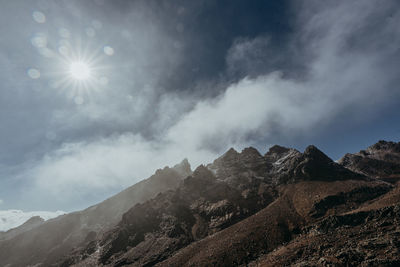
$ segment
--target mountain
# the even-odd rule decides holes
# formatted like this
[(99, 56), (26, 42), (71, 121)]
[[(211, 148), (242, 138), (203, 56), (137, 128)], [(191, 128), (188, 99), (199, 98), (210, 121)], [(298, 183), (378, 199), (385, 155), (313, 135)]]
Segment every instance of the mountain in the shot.
[(334, 162), (314, 146), (309, 146), (302, 154), (297, 150), (274, 146), (263, 157), (255, 148), (247, 148), (239, 153), (232, 148), (208, 166), (199, 166), (177, 189), (159, 194), (156, 198), (131, 208), (116, 227), (88, 245), (85, 249), (75, 252), (62, 263), (66, 266), (74, 264), (81, 266), (109, 265), (114, 266), (151, 266), (157, 264), (168, 266), (215, 266), (244, 264), (266, 250), (273, 249), (283, 242), (287, 242), (307, 224), (331, 213), (348, 211), (366, 201), (377, 198), (391, 190), (392, 186), (382, 181), (374, 181), (363, 175), (353, 172)]
[(246, 148), (241, 152), (231, 149), (208, 165), (200, 165), (192, 172), (187, 160), (174, 167), (157, 171), (156, 174), (109, 199), (84, 211), (68, 214), (49, 221), (0, 243), (0, 265), (21, 266), (38, 264), (42, 266), (286, 266), (397, 266), (400, 261), (400, 183), (396, 179), (400, 177), (399, 160), (399, 143), (382, 141), (356, 154), (347, 154), (336, 163), (315, 146), (309, 146), (302, 153), (295, 149), (274, 145), (264, 156), (253, 148)]
[(71, 250), (80, 246), (94, 239), (101, 233), (108, 230), (120, 221), (124, 213), (137, 203), (146, 201), (157, 195), (158, 193), (175, 188), (181, 183), (184, 178), (191, 174), (190, 165), (186, 159), (179, 164), (171, 168), (166, 167), (161, 170), (157, 170), (155, 174), (148, 178), (130, 187), (116, 195), (98, 204), (81, 211), (60, 216), (54, 219), (49, 220), (30, 230), (22, 233), (10, 239), (6, 240), (0, 242), (0, 266), (5, 266), (10, 263), (13, 266), (23, 266), (39, 264), (46, 266), (54, 264)]
[(15, 228), (13, 228), (5, 232), (0, 232), (0, 241), (10, 239), (22, 233), (30, 230), (38, 226), (44, 222), (45, 220), (39, 216), (33, 216), (24, 223), (21, 225)]
[(384, 141), (382, 140), (377, 143), (369, 147), (365, 150), (361, 150), (359, 153), (351, 154), (347, 154), (342, 158), (339, 161), (340, 164), (353, 171), (358, 173), (377, 178), (386, 179), (389, 181), (396, 181), (400, 179), (400, 143), (390, 142)]

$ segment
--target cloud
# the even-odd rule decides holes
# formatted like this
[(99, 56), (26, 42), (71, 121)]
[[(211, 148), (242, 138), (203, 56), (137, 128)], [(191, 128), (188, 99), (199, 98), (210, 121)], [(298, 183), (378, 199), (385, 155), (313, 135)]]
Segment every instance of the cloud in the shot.
[(56, 217), (60, 215), (65, 214), (65, 212), (59, 211), (54, 212), (42, 211), (36, 211), (26, 212), (19, 210), (0, 210), (0, 231), (6, 231), (12, 228), (18, 227), (32, 217), (37, 216), (39, 216), (45, 220), (47, 220)]
[(127, 133), (122, 135), (101, 139), (94, 142), (66, 144), (58, 150), (46, 156), (40, 163), (23, 175), (27, 177), (33, 177), (33, 182), (26, 187), (24, 193), (24, 198), (33, 200), (42, 203), (47, 199), (52, 198), (54, 203), (49, 203), (48, 208), (53, 209), (63, 205), (73, 209), (79, 209), (87, 207), (87, 198), (96, 201), (104, 199), (104, 195), (108, 195), (112, 192), (114, 193), (143, 179), (150, 176), (158, 168), (162, 168), (168, 165), (173, 166), (189, 155), (191, 162), (205, 162), (214, 156), (212, 152), (200, 149), (195, 153), (191, 153), (185, 147), (175, 143), (149, 141), (138, 135)]
[[(399, 74), (397, 66), (399, 61), (400, 33), (397, 27), (400, 17), (395, 1), (387, 1), (385, 6), (363, 1), (340, 1), (332, 7), (315, 2), (304, 2), (296, 19), (295, 31), (286, 50), (280, 51), (295, 56), (291, 60), (297, 66), (303, 66), (301, 75), (291, 75), (297, 68), (273, 68), (277, 58), (269, 50), (271, 40), (264, 35), (253, 38), (239, 38), (227, 52), (227, 72), (238, 72), (248, 76), (233, 83), (227, 83), (223, 92), (213, 98), (180, 97), (176, 94), (165, 92), (159, 93), (156, 87), (150, 87), (137, 95), (132, 106), (116, 96), (105, 109), (100, 105), (89, 105), (82, 107), (76, 118), (69, 118), (82, 123), (67, 123), (76, 126), (85, 124), (82, 115), (93, 116), (101, 121), (105, 119), (123, 125), (127, 123), (138, 128), (151, 126), (149, 131), (135, 131), (131, 129), (100, 137), (96, 136), (89, 140), (80, 142), (65, 142), (60, 148), (48, 153), (35, 167), (26, 173), (25, 177), (33, 177), (32, 187), (28, 189), (37, 197), (37, 192), (45, 192), (57, 196), (56, 202), (68, 204), (83, 195), (94, 195), (130, 185), (148, 176), (157, 168), (175, 164), (187, 156), (193, 166), (210, 161), (231, 146), (240, 148), (261, 140), (272, 140), (279, 135), (289, 139), (301, 134), (311, 135), (337, 121), (339, 117), (350, 121), (367, 119), (376, 114), (386, 105), (400, 98), (397, 85)], [(63, 113), (53, 120), (61, 124), (67, 116)], [(157, 109), (156, 113), (149, 113), (150, 109)], [(255, 68), (265, 70), (260, 74)]]
[[(60, 149), (45, 158), (32, 173), (38, 186), (42, 189), (50, 190), (56, 194), (62, 194), (65, 189), (65, 184), (70, 189), (74, 188), (77, 194), (81, 188), (103, 189), (102, 188), (127, 186), (137, 181), (141, 178), (151, 175), (155, 168), (160, 168), (168, 165), (172, 166), (178, 162), (178, 159), (182, 160), (185, 154), (184, 150), (166, 143), (162, 143), (148, 142), (140, 136), (127, 133), (128, 134), (102, 139), (95, 142), (85, 143), (66, 144)], [(200, 151), (193, 160), (202, 161), (203, 157)]]
[(0, 201), (0, 205), (4, 203), (4, 202), (1, 198)]
[[(335, 122), (337, 116), (345, 114), (348, 120), (363, 120), (371, 118), (372, 113), (376, 113), (393, 99), (399, 99), (398, 87), (394, 85), (399, 78), (399, 70), (393, 67), (399, 60), (400, 33), (396, 25), (400, 19), (400, 13), (391, 11), (397, 3), (389, 2), (385, 7), (359, 1), (355, 4), (341, 1), (339, 5), (332, 7), (314, 2), (312, 9), (315, 13), (304, 17), (299, 15), (296, 33), (292, 36), (292, 43), (298, 45), (297, 51), (290, 54), (302, 54), (293, 61), (306, 60), (306, 71), (300, 79), (286, 74), (286, 70), (271, 72), (254, 78), (248, 77), (227, 87), (226, 91), (216, 99), (209, 101), (200, 101), (190, 113), (170, 129), (168, 137), (176, 143), (182, 143), (190, 146), (193, 152), (200, 148), (219, 151), (231, 145), (245, 144), (249, 142), (250, 137), (272, 139), (277, 135), (295, 136), (299, 133), (310, 134)], [(253, 72), (251, 63), (261, 64), (257, 55), (268, 56), (269, 39), (261, 36), (254, 39), (239, 39), (228, 52), (227, 63), (229, 68), (238, 68), (237, 63), (244, 71)], [(267, 65), (271, 64), (266, 58), (263, 64)], [(302, 14), (308, 12), (303, 9)]]

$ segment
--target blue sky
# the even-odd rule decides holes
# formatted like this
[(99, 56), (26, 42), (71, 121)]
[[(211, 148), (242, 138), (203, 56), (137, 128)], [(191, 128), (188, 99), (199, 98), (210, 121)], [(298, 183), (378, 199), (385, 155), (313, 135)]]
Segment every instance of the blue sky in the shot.
[[(211, 161), (231, 147), (239, 150), (247, 146), (255, 146), (264, 154), (271, 145), (278, 144), (302, 149), (314, 143), (335, 160), (347, 152), (356, 152), (382, 139), (399, 141), (400, 95), (399, 85), (400, 43), (400, 4), (395, 0), (373, 1), (221, 1), (138, 1), (106, 0), (80, 1), (21, 0), (2, 2), (0, 21), (0, 67), (0, 148), (0, 210), (15, 209), (29, 210), (70, 211), (85, 208), (152, 174), (156, 169), (177, 163), (187, 157), (193, 166)], [(79, 80), (71, 74), (71, 64), (82, 61), (90, 70), (90, 77)]]

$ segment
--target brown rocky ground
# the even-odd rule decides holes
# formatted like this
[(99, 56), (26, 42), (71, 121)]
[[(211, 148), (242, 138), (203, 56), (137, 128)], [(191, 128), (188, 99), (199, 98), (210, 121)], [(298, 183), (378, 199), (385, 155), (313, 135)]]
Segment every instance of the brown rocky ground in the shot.
[(400, 203), (396, 200), (394, 206), (389, 201), (387, 206), (377, 209), (363, 209), (365, 210), (339, 215), (332, 215), (307, 227), (303, 228), (302, 233), (293, 240), (286, 244), (280, 246), (272, 252), (264, 255), (253, 261), (249, 266), (400, 266)]

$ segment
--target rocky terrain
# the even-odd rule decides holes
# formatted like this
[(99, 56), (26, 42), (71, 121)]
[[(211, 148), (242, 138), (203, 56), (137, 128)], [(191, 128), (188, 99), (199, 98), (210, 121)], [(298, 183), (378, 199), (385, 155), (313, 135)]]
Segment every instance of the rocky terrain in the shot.
[(339, 160), (339, 163), (352, 171), (376, 178), (391, 180), (394, 182), (400, 179), (400, 144), (393, 142), (379, 141), (379, 142), (369, 147), (365, 150), (361, 150), (359, 153), (351, 154), (347, 154)]
[(291, 148), (274, 146), (263, 156), (255, 148), (247, 148), (240, 152), (231, 149), (211, 164), (199, 166), (192, 172), (186, 160), (174, 167), (157, 171), (155, 175), (131, 187), (106, 201), (80, 212), (64, 215), (39, 225), (0, 242), (0, 265), (17, 266), (36, 265), (41, 266), (279, 266), (397, 266), (400, 262), (400, 159), (400, 143), (381, 141), (372, 146), (355, 154), (347, 154), (336, 163), (314, 146), (307, 147), (303, 153)]

